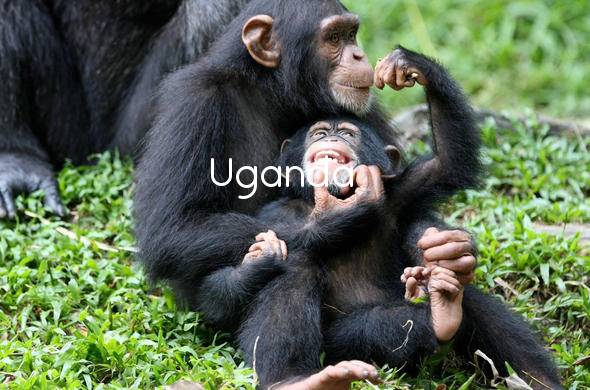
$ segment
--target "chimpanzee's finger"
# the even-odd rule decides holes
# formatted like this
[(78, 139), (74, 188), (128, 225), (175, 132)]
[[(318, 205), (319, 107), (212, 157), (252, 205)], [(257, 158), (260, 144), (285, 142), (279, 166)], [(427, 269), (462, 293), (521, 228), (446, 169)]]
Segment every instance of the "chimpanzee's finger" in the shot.
[(460, 288), (456, 286), (452, 283), (446, 280), (443, 280), (442, 277), (438, 279), (435, 279), (431, 278), (428, 285), (429, 289), (430, 292), (437, 291), (453, 293), (458, 293), (460, 290)]
[(242, 260), (244, 262), (251, 261), (261, 256), (262, 254), (262, 252), (258, 250), (247, 253)]
[(384, 192), (383, 181), (381, 177), (381, 172), (378, 166), (372, 165), (368, 167), (371, 177), (372, 191), (373, 197), (372, 201), (378, 201), (383, 196)]
[(0, 187), (0, 194), (2, 197), (4, 202), (4, 206), (7, 214), (10, 219), (14, 219), (16, 215), (16, 207), (14, 203), (12, 188), (4, 186), (6, 187)]
[(395, 78), (396, 70), (396, 64), (392, 65), (394, 66), (389, 66), (385, 69), (383, 70), (382, 75), (383, 81), (392, 88), (396, 90), (398, 90), (402, 88), (403, 87), (398, 86), (396, 82), (396, 76)]
[(450, 242), (443, 245), (433, 247), (423, 251), (423, 258), (426, 263), (431, 262), (435, 262), (443, 260), (448, 260), (457, 259), (463, 256), (472, 254), (473, 248), (471, 242), (463, 241), (458, 242)]
[(66, 214), (66, 210), (63, 205), (57, 185), (57, 182), (52, 179), (45, 180), (41, 183), (40, 188), (45, 191), (44, 201), (45, 205), (51, 208), (54, 213), (62, 218)]
[(336, 367), (346, 368), (349, 372), (348, 377), (352, 379), (367, 379), (371, 381), (377, 381), (379, 376), (378, 372), (373, 365), (368, 363), (357, 360), (353, 360), (349, 361), (344, 361), (337, 364)]
[(288, 256), (288, 251), (287, 246), (285, 242), (286, 241), (280, 240), (279, 241), (281, 248), (282, 255), (283, 261), (286, 261)]
[(405, 70), (405, 76), (404, 74), (405, 79), (404, 83), (404, 87), (413, 87), (420, 76), (419, 77), (420, 73), (416, 68), (409, 68)]
[(258, 243), (253, 244), (249, 247), (248, 252), (259, 251), (264, 251), (265, 247), (265, 246), (263, 242), (256, 242)]
[(383, 60), (379, 60), (376, 64), (374, 74), (374, 82), (375, 86), (379, 89), (383, 89), (385, 85), (384, 81), (383, 80), (382, 74), (383, 64), (386, 62)]
[(273, 253), (274, 256), (278, 257), (282, 257), (282, 252), (280, 242), (275, 232), (271, 230), (268, 230), (265, 237), (265, 242), (267, 245), (267, 249), (270, 249)]
[(411, 276), (417, 278), (422, 276), (422, 273), (425, 268), (423, 267), (413, 267), (413, 269), (411, 271)]
[[(428, 236), (435, 234), (439, 232), (439, 229), (435, 227), (428, 227), (424, 232), (422, 238)], [(420, 242), (420, 241), (421, 240), (417, 241)]]
[(377, 88), (382, 89), (385, 87), (385, 83), (383, 83), (383, 78), (381, 78), (381, 61), (377, 61), (377, 63), (375, 66), (375, 72), (373, 75), (373, 82)]
[[(429, 281), (429, 287), (433, 283), (439, 281), (443, 281), (447, 283), (437, 285), (442, 288), (446, 291), (453, 293), (464, 288), (460, 282), (457, 278), (456, 273), (450, 270), (443, 267), (435, 267), (432, 271), (430, 280)], [(455, 288), (450, 288), (449, 285), (451, 285)]]
[(396, 84), (400, 89), (404, 87), (406, 82), (406, 66), (403, 62), (399, 61), (396, 64), (396, 70), (395, 74), (396, 80)]
[(277, 235), (274, 231), (269, 229), (266, 233), (266, 240), (269, 241), (277, 241), (279, 240)]
[(415, 72), (418, 74), (417, 78), (415, 78), (416, 82), (423, 86), (427, 86), (428, 85), (428, 81), (422, 72), (418, 71)]
[(255, 237), (257, 242), (268, 241), (273, 239), (273, 238), (272, 234), (270, 232), (272, 231), (268, 230), (270, 231), (260, 233)]
[(446, 282), (453, 287), (451, 290), (447, 289), (445, 290), (452, 293), (457, 292), (463, 288), (462, 284), (456, 278), (446, 274), (440, 274), (435, 277), (434, 276), (431, 278), (436, 278), (435, 280), (445, 281)]
[(467, 241), (471, 242), (471, 235), (465, 231), (459, 230), (450, 230), (438, 231), (438, 229), (432, 227), (427, 229), (421, 239), (418, 241), (417, 246), (421, 249), (425, 250), (433, 247), (442, 245), (449, 242), (456, 241)]
[(372, 183), (370, 172), (366, 165), (359, 165), (354, 169), (353, 174), (353, 181), (357, 187), (355, 193), (359, 195), (359, 197), (363, 197), (367, 195), (370, 191)]
[(430, 269), (422, 266), (418, 266), (414, 267), (408, 267), (404, 269), (404, 271), (403, 275), (406, 279), (410, 277), (413, 277), (420, 280), (425, 279), (429, 276), (430, 272)]
[(409, 300), (413, 298), (415, 294), (418, 287), (418, 282), (415, 278), (411, 277), (410, 276), (405, 283), (406, 289), (404, 296), (405, 294), (405, 299)]
[(458, 274), (467, 274), (473, 272), (476, 264), (475, 256), (468, 254), (470, 255), (464, 255), (458, 258), (454, 259), (448, 259), (438, 260), (438, 266), (443, 267), (452, 271)]
[(457, 273), (457, 278), (460, 282), (461, 284), (466, 285), (470, 283), (471, 283), (475, 276), (475, 274), (472, 270), (471, 272), (465, 273)]
[(435, 266), (430, 274), (434, 277), (437, 277), (441, 275), (447, 275), (453, 278), (456, 278), (457, 276), (455, 272), (447, 268), (440, 266)]
[(324, 174), (320, 169), (314, 173), (313, 179), (314, 187), (314, 195), (315, 207), (322, 210), (326, 208), (330, 195), (326, 186), (322, 185), (325, 179)]

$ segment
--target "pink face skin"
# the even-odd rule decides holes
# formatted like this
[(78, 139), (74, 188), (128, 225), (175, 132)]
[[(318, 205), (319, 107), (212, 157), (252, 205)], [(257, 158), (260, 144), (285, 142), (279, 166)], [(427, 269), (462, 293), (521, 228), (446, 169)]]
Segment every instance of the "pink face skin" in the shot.
[[(308, 134), (306, 143), (307, 149), (303, 161), (303, 167), (306, 172), (311, 172), (311, 169), (315, 167), (326, 169), (328, 176), (328, 185), (337, 185), (334, 180), (334, 175), (337, 170), (338, 183), (345, 183), (348, 179), (348, 172), (358, 165), (358, 158), (354, 149), (360, 142), (361, 134), (359, 128), (352, 124), (347, 122), (337, 123), (334, 129), (333, 125), (327, 122), (318, 122), (311, 127)], [(349, 185), (341, 188), (341, 195), (345, 195), (350, 189)], [(347, 167), (351, 169), (337, 169)]]
[(364, 115), (370, 109), (372, 97), (370, 88), (373, 84), (374, 74), (373, 69), (364, 52), (357, 44), (356, 36), (359, 26), (359, 18), (353, 14), (345, 14), (343, 15), (335, 15), (322, 20), (320, 27), (320, 53), (330, 61), (329, 83), (332, 93), (337, 103), (342, 107), (360, 116)]

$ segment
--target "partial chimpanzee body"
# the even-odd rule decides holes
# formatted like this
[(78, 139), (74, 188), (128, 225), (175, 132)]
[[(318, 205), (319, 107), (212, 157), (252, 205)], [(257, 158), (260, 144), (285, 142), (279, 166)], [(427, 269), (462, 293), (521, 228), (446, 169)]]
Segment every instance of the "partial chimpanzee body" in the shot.
[[(442, 318), (427, 304), (414, 304), (404, 298), (406, 289), (400, 280), (405, 268), (417, 266), (415, 255), (405, 242), (405, 227), (418, 223), (423, 213), (431, 211), (436, 202), (476, 183), (480, 168), (478, 157), (480, 139), (464, 95), (442, 67), (418, 54), (399, 48), (387, 58), (389, 69), (379, 73), (396, 80), (396, 86), (412, 86), (414, 79), (425, 86), (431, 111), (435, 155), (418, 160), (402, 170), (397, 169), (401, 158), (397, 148), (384, 142), (365, 122), (341, 117), (318, 122), (299, 131), (284, 147), (278, 164), (284, 174), (288, 167), (300, 166), (308, 178), (317, 167), (327, 167), (328, 187), (300, 186), (302, 177), (285, 174), (291, 184), (283, 190), (287, 196), (264, 207), (256, 217), (256, 224), (271, 229), (286, 243), (289, 258), (284, 262), (286, 251), (272, 231), (261, 235), (256, 240), (267, 242), (267, 247), (257, 242), (249, 249), (259, 254), (246, 257), (241, 265), (224, 267), (205, 279), (200, 289), (208, 301), (200, 308), (211, 318), (233, 302), (234, 308), (247, 307), (248, 312), (237, 336), (249, 362), (254, 363), (262, 389), (280, 382), (285, 385), (310, 378), (320, 370), (320, 354), (325, 351), (328, 364), (354, 359), (410, 369), (418, 365), (423, 358), (454, 336), (456, 348), (472, 359), (474, 350), (480, 349), (494, 360), (502, 372), (505, 360), (525, 378), (525, 372), (554, 387), (559, 387), (559, 380), (550, 359), (523, 321), (494, 299), (469, 286), (464, 293), (463, 316)], [(343, 168), (354, 169), (354, 189), (338, 187), (334, 180), (344, 184), (349, 178), (345, 175), (329, 176)], [(255, 269), (273, 270), (276, 276), (248, 302), (249, 297), (261, 288), (262, 272), (254, 279)], [(385, 200), (374, 202), (370, 198), (382, 192)], [(465, 252), (469, 252), (470, 242), (463, 242)], [(249, 237), (247, 231), (238, 243)]]
[[(251, 2), (201, 60), (170, 75), (163, 84), (156, 103), (157, 113), (154, 125), (146, 137), (145, 147), (136, 174), (137, 186), (134, 200), (137, 242), (148, 271), (153, 278), (169, 280), (179, 295), (187, 300), (191, 308), (201, 310), (221, 328), (235, 331), (244, 305), (231, 299), (209, 310), (210, 292), (202, 287), (207, 279), (215, 279), (219, 283), (234, 284), (232, 276), (217, 272), (225, 267), (240, 264), (253, 237), (268, 229), (253, 216), (262, 207), (278, 197), (277, 190), (263, 187), (251, 198), (242, 201), (238, 196), (249, 192), (234, 182), (226, 186), (216, 186), (209, 175), (213, 158), (218, 182), (227, 181), (229, 158), (233, 161), (233, 177), (241, 166), (261, 168), (274, 164), (282, 142), (307, 122), (327, 114), (333, 115), (349, 110), (361, 115), (381, 137), (393, 143), (393, 131), (371, 104), (370, 87), (373, 82), (373, 70), (364, 53), (355, 43), (359, 20), (335, 0), (304, 0), (299, 2), (255, 0)], [(422, 263), (422, 255), (415, 244), (429, 226), (444, 227), (438, 219), (421, 210), (415, 224), (404, 226), (405, 245), (414, 248), (416, 263)], [(467, 260), (452, 251), (442, 258), (457, 264), (469, 282), (474, 264), (474, 247), (469, 247)], [(258, 280), (270, 280), (281, 270), (261, 265), (261, 270), (252, 272)], [(452, 238), (444, 243), (453, 246)]]
[(89, 154), (117, 147), (123, 154), (133, 154), (138, 141), (151, 124), (152, 113), (150, 101), (154, 91), (164, 74), (199, 57), (248, 0), (168, 0), (146, 1), (141, 0), (99, 1), (30, 0), (26, 1), (0, 0), (0, 78), (3, 84), (0, 90), (0, 217), (15, 215), (14, 197), (19, 193), (45, 189), (45, 203), (62, 216), (64, 211), (53, 173), (67, 158), (77, 164), (86, 162)]

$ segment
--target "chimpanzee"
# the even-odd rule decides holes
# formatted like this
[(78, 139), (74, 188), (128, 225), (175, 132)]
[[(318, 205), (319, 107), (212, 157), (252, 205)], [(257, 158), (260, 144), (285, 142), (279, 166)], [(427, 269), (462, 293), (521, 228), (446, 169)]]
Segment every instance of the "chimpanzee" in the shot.
[[(443, 343), (454, 337), (457, 349), (469, 348), (468, 358), (479, 348), (503, 368), (505, 360), (524, 377), (527, 372), (548, 385), (559, 387), (559, 381), (551, 361), (523, 321), (490, 296), (468, 286), (461, 306), (462, 287), (453, 271), (438, 266), (428, 269), (415, 266), (398, 235), (400, 223), (408, 223), (404, 216), (412, 208), (428, 208), (457, 190), (475, 185), (480, 167), (478, 153), (480, 140), (475, 127), (452, 127), (444, 119), (433, 124), (435, 156), (421, 158), (404, 169), (399, 169), (400, 155), (397, 148), (382, 141), (363, 123), (355, 119), (338, 118), (318, 122), (301, 130), (287, 143), (277, 164), (288, 183), (283, 190), (286, 196), (264, 207), (257, 217), (272, 230), (257, 237), (241, 265), (233, 267), (234, 279), (248, 283), (248, 276), (256, 261), (281, 263), (284, 271), (257, 294), (237, 336), (249, 362), (253, 362), (262, 388), (323, 388), (330, 382), (329, 375), (320, 369), (320, 354), (325, 351), (328, 364), (355, 359), (411, 369)], [(392, 55), (410, 65), (401, 76), (415, 74), (420, 84), (427, 85), (431, 105), (441, 107), (450, 104), (465, 115), (471, 115), (460, 91), (442, 67), (414, 53), (398, 50)], [(415, 285), (404, 287), (400, 280), (409, 283), (430, 275), (430, 304), (415, 304), (403, 298), (421, 296)], [(362, 199), (371, 194), (369, 186), (384, 194), (383, 202), (350, 201), (354, 197)], [(210, 298), (230, 296), (237, 292), (222, 291)], [(350, 374), (344, 377), (351, 381), (360, 377)], [(350, 383), (339, 377), (344, 389)], [(373, 379), (370, 372), (359, 378)], [(211, 290), (216, 287), (207, 283), (204, 288)], [(297, 166), (302, 170), (288, 169)]]
[(249, 0), (147, 0), (95, 1), (34, 0), (24, 1), (0, 0), (0, 122), (0, 217), (15, 217), (14, 197), (20, 192), (30, 192), (40, 189), (45, 190), (45, 203), (59, 215), (65, 214), (53, 171), (69, 157), (75, 164), (86, 162), (89, 154), (117, 147), (123, 154), (132, 154), (138, 141), (149, 126), (151, 119), (150, 97), (165, 73), (187, 63), (195, 61)]
[[(215, 179), (222, 184), (242, 166), (261, 167), (272, 165), (278, 156), (281, 143), (303, 125), (315, 118), (351, 111), (363, 116), (363, 120), (390, 144), (394, 143), (392, 130), (371, 102), (372, 68), (364, 53), (357, 45), (355, 36), (359, 25), (358, 18), (349, 12), (336, 0), (269, 1), (253, 0), (231, 24), (200, 61), (174, 72), (163, 83), (156, 100), (156, 119), (147, 136), (136, 174), (137, 185), (134, 200), (135, 232), (142, 259), (152, 278), (167, 280), (191, 308), (200, 310), (221, 329), (235, 331), (241, 320), (247, 299), (284, 270), (272, 262), (257, 261), (248, 278), (255, 287), (235, 296), (221, 297), (221, 291), (239, 291), (242, 284), (228, 268), (240, 264), (254, 236), (269, 229), (253, 215), (278, 196), (274, 188), (260, 188), (253, 197), (243, 200), (238, 197), (246, 191), (235, 182), (222, 186), (215, 185), (210, 176), (213, 159), (216, 168)], [(426, 209), (408, 210), (407, 221), (398, 232), (416, 265), (422, 265), (424, 259), (443, 262), (457, 273), (464, 284), (471, 280), (475, 263), (475, 248), (470, 235), (458, 230), (450, 230)], [(445, 120), (457, 126), (472, 125), (462, 112), (445, 113)], [(223, 285), (235, 286), (235, 290), (223, 290)], [(228, 173), (230, 157), (233, 162), (232, 171)], [(416, 244), (423, 235), (422, 245), (419, 249)], [(210, 299), (217, 293), (222, 300)]]

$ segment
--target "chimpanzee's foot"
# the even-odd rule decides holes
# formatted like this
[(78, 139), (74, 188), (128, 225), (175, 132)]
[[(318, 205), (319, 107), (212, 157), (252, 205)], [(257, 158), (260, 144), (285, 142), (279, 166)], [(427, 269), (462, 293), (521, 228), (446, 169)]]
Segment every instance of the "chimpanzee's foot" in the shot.
[(366, 379), (374, 383), (378, 383), (379, 379), (379, 374), (373, 365), (357, 360), (351, 361), (343, 361), (333, 366), (328, 366), (321, 371), (297, 382), (271, 387), (274, 390), (348, 390), (352, 382)]

